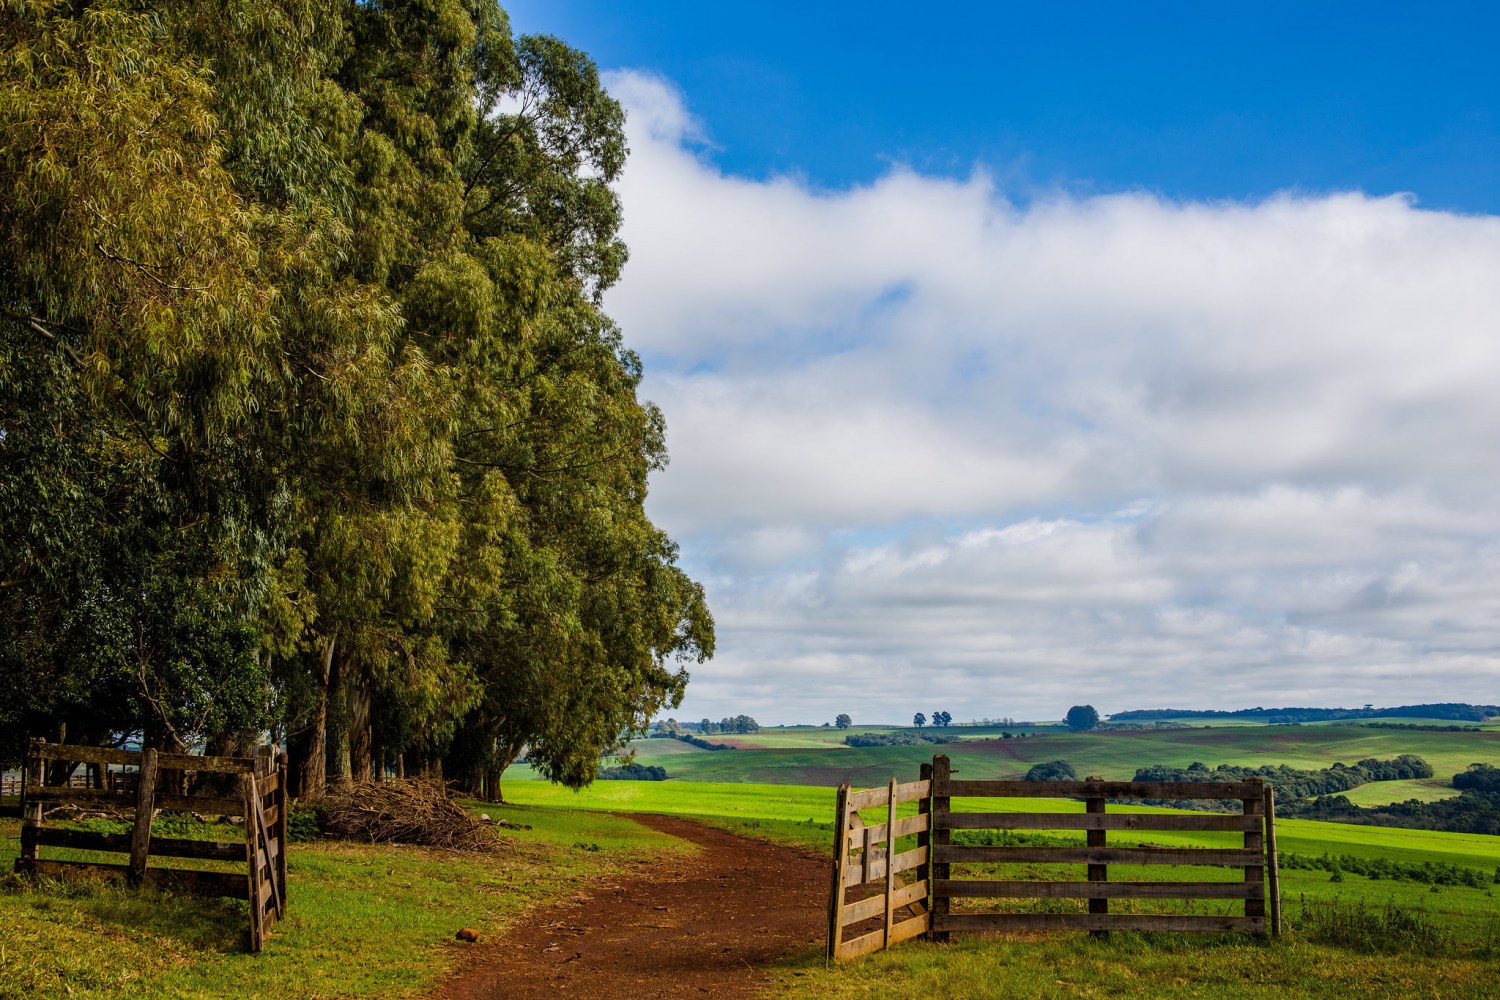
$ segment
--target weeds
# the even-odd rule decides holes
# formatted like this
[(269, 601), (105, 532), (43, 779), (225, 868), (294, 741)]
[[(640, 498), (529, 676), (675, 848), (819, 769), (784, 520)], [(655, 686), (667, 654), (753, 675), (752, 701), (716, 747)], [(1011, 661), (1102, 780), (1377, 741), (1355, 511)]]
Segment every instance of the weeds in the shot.
[(1398, 953), (1440, 954), (1449, 949), (1450, 939), (1423, 910), (1398, 907), (1393, 902), (1380, 907), (1361, 902), (1345, 902), (1330, 900), (1309, 902), (1303, 897), (1297, 927), (1311, 941), (1333, 945), (1364, 953)]

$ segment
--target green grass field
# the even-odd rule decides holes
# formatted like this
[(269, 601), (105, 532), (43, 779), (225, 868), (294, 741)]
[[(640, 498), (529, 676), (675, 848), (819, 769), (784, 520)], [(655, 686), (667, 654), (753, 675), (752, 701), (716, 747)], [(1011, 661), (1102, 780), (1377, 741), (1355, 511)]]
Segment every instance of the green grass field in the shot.
[[(699, 782), (739, 782), (837, 786), (845, 780), (859, 786), (873, 786), (896, 776), (915, 779), (920, 764), (937, 752), (949, 754), (957, 771), (970, 778), (1020, 778), (1035, 763), (1060, 759), (1068, 761), (1080, 775), (1098, 775), (1107, 779), (1129, 779), (1138, 767), (1161, 763), (1181, 767), (1198, 760), (1212, 767), (1222, 763), (1255, 766), (1266, 764), (1315, 769), (1371, 757), (1388, 758), (1410, 752), (1425, 758), (1435, 769), (1434, 783), (1374, 783), (1350, 795), (1364, 804), (1381, 804), (1413, 797), (1432, 799), (1445, 796), (1442, 787), (1451, 776), (1476, 761), (1500, 762), (1500, 730), (1452, 733), (1411, 730), (1381, 730), (1348, 725), (1222, 726), (1196, 729), (1090, 733), (1051, 732), (1022, 739), (984, 738), (989, 731), (952, 726), (944, 733), (964, 737), (959, 744), (857, 748), (841, 745), (845, 732), (892, 732), (891, 727), (856, 727), (847, 731), (815, 729), (774, 729), (743, 736), (711, 737), (745, 747), (730, 751), (706, 751), (669, 739), (638, 740), (632, 746), (644, 761), (666, 767), (670, 779)], [(530, 776), (524, 765), (507, 772), (508, 779)]]

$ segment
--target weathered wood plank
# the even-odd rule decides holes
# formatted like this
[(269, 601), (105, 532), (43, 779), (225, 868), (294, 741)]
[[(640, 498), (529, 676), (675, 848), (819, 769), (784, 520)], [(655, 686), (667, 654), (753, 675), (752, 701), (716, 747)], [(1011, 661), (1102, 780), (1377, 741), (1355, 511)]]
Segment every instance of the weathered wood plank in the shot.
[(884, 928), (843, 943), (834, 957), (838, 962), (862, 956), (879, 950), (888, 942), (893, 944), (919, 936), (927, 930), (929, 919), (926, 915), (912, 918), (893, 925), (888, 940)]
[(1237, 916), (1106, 914), (1064, 914), (1046, 913), (1022, 914), (964, 913), (934, 917), (934, 930), (961, 931), (1031, 931), (1054, 930), (1097, 931), (1219, 932), (1238, 931), (1264, 934), (1266, 919)]
[[(885, 946), (889, 946), (892, 927), (894, 923), (895, 906), (893, 902), (896, 889), (896, 865), (887, 865), (883, 897)], [(888, 831), (894, 831), (897, 823), (897, 794), (898, 780), (892, 776), (889, 787), (890, 791), (886, 827)], [(895, 840), (893, 836), (888, 844), (888, 856), (895, 851)]]
[(842, 919), (848, 871), (848, 839), (852, 813), (849, 803), (851, 793), (849, 784), (839, 785), (836, 798), (836, 816), (833, 843), (833, 852), (829, 906), (827, 918), (826, 954), (829, 959), (837, 959), (840, 949), (843, 923)]
[(1282, 918), (1279, 888), (1279, 862), (1276, 841), (1274, 788), (1268, 784), (1265, 791), (1265, 847), (1268, 863), (1267, 871), (1269, 895), (1271, 934), (1280, 938), (1282, 929)]
[(45, 802), (86, 806), (109, 806), (114, 805), (126, 809), (132, 808), (137, 800), (135, 793), (103, 789), (39, 786), (34, 789), (27, 788), (27, 802)]
[(1110, 898), (1221, 899), (1244, 899), (1263, 891), (1261, 886), (1242, 882), (1092, 882), (967, 880), (950, 879), (934, 882), (934, 894), (938, 896), (980, 898)]
[(1095, 782), (1073, 781), (1041, 782), (951, 779), (937, 790), (945, 796), (990, 797), (1056, 797), (1079, 798), (1100, 797), (1107, 798), (1226, 799), (1236, 800), (1262, 796), (1264, 784), (1260, 782), (1151, 782), (1116, 781)]
[[(897, 837), (926, 832), (929, 825), (928, 815), (923, 814), (896, 819), (895, 830)], [(866, 830), (871, 831), (871, 839), (878, 842), (886, 839), (886, 822), (872, 826), (859, 828), (849, 832), (849, 845), (856, 848), (863, 846)]]
[[(850, 868), (845, 875), (845, 887), (851, 887), (867, 883), (885, 877), (887, 873), (885, 851), (875, 850), (866, 853), (871, 859), (868, 867)], [(894, 871), (898, 873), (918, 867), (929, 860), (929, 848), (924, 846), (896, 855)]]
[(288, 839), (288, 808), (286, 783), (283, 777), (289, 762), (288, 755), (278, 749), (275, 757), (278, 779), (274, 795), (274, 805), (277, 817), (274, 828), (274, 837), (277, 848), (277, 912), (280, 919), (285, 919), (287, 903), (288, 885), (286, 846)]
[(851, 809), (856, 811), (875, 806), (885, 806), (890, 789), (883, 787), (857, 791), (851, 791), (849, 803)]
[(159, 767), (200, 772), (237, 774), (253, 772), (254, 759), (246, 758), (222, 757), (200, 755), (163, 753), (159, 758)]
[(243, 815), (244, 803), (240, 798), (225, 798), (194, 794), (184, 795), (156, 793), (155, 798), (156, 809), (184, 812), (194, 812), (204, 815), (221, 815), (232, 816)]
[[(1101, 849), (1106, 847), (1107, 830), (1100, 827), (1086, 831), (1086, 843), (1089, 848)], [(1104, 864), (1091, 864), (1087, 865), (1087, 877), (1090, 882), (1103, 883), (1108, 882), (1108, 866)], [(1091, 914), (1107, 914), (1109, 910), (1109, 898), (1095, 895), (1088, 898), (1088, 909)], [(1106, 799), (1099, 797), (1093, 797), (1086, 800), (1086, 813), (1103, 817), (1106, 813)], [(1104, 929), (1090, 932), (1097, 936), (1109, 934)]]
[(1234, 814), (1175, 815), (1161, 814), (1112, 813), (1100, 814), (1076, 813), (1060, 814), (1000, 812), (973, 813), (966, 812), (948, 812), (944, 819), (945, 829), (1082, 830), (1241, 832), (1259, 827), (1260, 817)]
[(139, 766), (141, 752), (114, 748), (50, 743), (33, 743), (33, 751), (39, 759), (80, 763), (103, 764), (118, 764), (128, 766)]
[(937, 863), (1012, 863), (1212, 865), (1242, 867), (1262, 864), (1263, 860), (1259, 852), (1247, 852), (1241, 849), (1164, 848), (1010, 847), (948, 845), (937, 847)]
[(154, 817), (154, 795), (158, 772), (158, 752), (148, 747), (142, 753), (137, 789), (137, 799), (135, 823), (131, 836), (129, 868), (134, 878), (140, 878), (147, 869), (152, 822)]
[[(883, 894), (878, 894), (856, 902), (844, 904), (842, 921), (845, 927), (873, 917), (882, 916), (885, 898)], [(892, 894), (892, 909), (897, 910), (913, 903), (925, 900), (928, 892), (928, 885), (924, 882), (915, 882), (910, 885), (896, 888)]]
[(894, 802), (901, 803), (919, 800), (930, 795), (930, 780), (923, 779), (913, 782), (897, 783), (894, 792)]
[[(933, 828), (930, 840), (930, 862), (928, 870), (932, 880), (947, 880), (951, 874), (949, 865), (939, 860), (939, 854), (950, 845), (951, 832), (945, 828), (944, 821), (950, 810), (951, 802), (943, 790), (952, 783), (951, 761), (947, 755), (934, 755), (930, 775), (931, 783)], [(945, 915), (950, 911), (951, 899), (934, 894), (929, 914), (928, 940), (937, 943), (946, 943), (949, 939), (948, 931), (938, 931), (934, 922), (939, 914)]]

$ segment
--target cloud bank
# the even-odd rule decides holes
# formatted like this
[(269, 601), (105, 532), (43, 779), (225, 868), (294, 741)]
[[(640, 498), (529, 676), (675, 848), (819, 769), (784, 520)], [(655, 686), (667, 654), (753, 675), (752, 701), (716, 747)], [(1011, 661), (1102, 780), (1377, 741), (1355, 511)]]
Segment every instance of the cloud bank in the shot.
[(680, 717), (750, 713), (763, 723), (824, 721), (845, 710), (859, 721), (902, 721), (916, 711), (1053, 719), (1081, 700), (1101, 709), (1496, 700), (1500, 663), (1500, 336), (1500, 219), (1424, 211), (1409, 197), (1279, 195), (1256, 203), (1177, 203), (1145, 193), (1013, 201), (983, 172), (957, 182), (896, 167), (870, 186), (825, 192), (791, 177), (756, 182), (720, 172), (681, 95), (660, 78), (619, 72), (610, 88), (628, 107), (632, 157), (620, 185), (632, 262), (606, 304), (648, 364), (643, 392), (666, 411), (673, 464), (653, 479), (650, 512), (682, 544), (685, 565), (706, 584), (720, 627), (719, 657), (697, 669)]

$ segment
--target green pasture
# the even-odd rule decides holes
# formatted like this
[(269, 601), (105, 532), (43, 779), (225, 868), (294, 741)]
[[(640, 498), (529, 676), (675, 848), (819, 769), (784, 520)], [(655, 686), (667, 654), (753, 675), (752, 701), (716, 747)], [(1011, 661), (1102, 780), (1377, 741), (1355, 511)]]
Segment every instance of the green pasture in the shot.
[[(743, 743), (746, 749), (707, 752), (675, 740), (641, 740), (632, 744), (643, 757), (671, 757), (653, 761), (667, 768), (669, 779), (699, 782), (740, 782), (836, 786), (846, 780), (857, 786), (874, 786), (894, 776), (913, 780), (921, 763), (937, 752), (949, 755), (956, 769), (968, 778), (1020, 778), (1035, 763), (1060, 759), (1068, 761), (1080, 775), (1098, 775), (1107, 779), (1129, 779), (1137, 768), (1160, 763), (1182, 767), (1197, 761), (1207, 764), (1278, 765), (1315, 769), (1371, 757), (1390, 758), (1406, 752), (1420, 755), (1434, 767), (1436, 784), (1413, 786), (1403, 782), (1390, 799), (1380, 782), (1356, 793), (1359, 801), (1383, 803), (1412, 797), (1441, 798), (1441, 784), (1473, 762), (1500, 762), (1500, 730), (1455, 733), (1412, 730), (1387, 730), (1330, 724), (1311, 726), (1219, 726), (1194, 729), (1087, 733), (1050, 732), (1020, 739), (987, 738), (978, 728), (950, 727), (946, 733), (971, 737), (955, 744), (859, 748), (842, 746), (844, 731), (786, 730), (715, 739)], [(893, 727), (856, 727), (853, 731), (892, 732)], [(513, 768), (506, 776), (525, 777), (524, 768)]]

